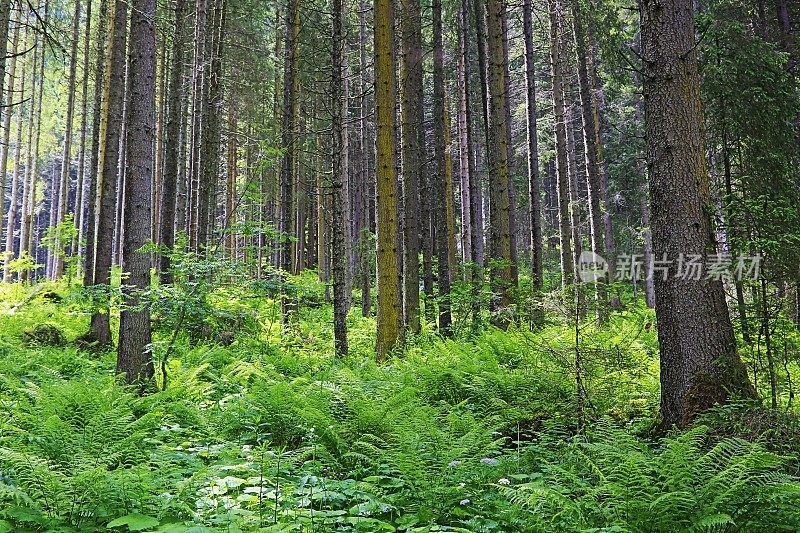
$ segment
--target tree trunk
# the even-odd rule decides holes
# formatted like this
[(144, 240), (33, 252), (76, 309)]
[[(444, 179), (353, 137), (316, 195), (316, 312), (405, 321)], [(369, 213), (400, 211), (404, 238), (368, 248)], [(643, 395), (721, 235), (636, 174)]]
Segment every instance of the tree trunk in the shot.
[[(11, 117), (13, 109), (10, 105), (13, 101), (13, 97), (8, 97), (3, 114), (3, 140), (0, 149), (0, 205), (0, 231), (2, 231), (2, 213), (5, 206), (5, 182), (7, 173), (11, 128)], [(9, 264), (13, 250), (13, 232), (15, 216), (11, 212), (16, 204), (13, 200), (15, 194), (12, 193), (12, 201), (10, 205), (6, 230), (6, 242), (5, 247), (6, 255), (4, 263), (3, 280), (9, 282)], [(16, 72), (17, 68), (19, 45), (19, 37), (21, 24), (17, 24), (14, 31), (12, 49), (14, 54), (12, 58), (6, 95), (13, 95), (17, 76)], [(16, 155), (20, 150), (21, 140), (22, 120), (24, 104), (20, 102), (17, 106), (17, 113), (15, 158), (17, 162), (14, 166), (14, 175), (18, 174), (18, 159)], [(25, 65), (23, 63), (23, 74), (19, 85), (23, 88), (26, 71)], [(21, 102), (25, 99), (22, 89), (17, 97)], [(27, 30), (22, 46), (27, 45)], [(20, 255), (23, 247), (20, 240)], [(12, 182), (17, 180), (12, 178)]]
[(128, 123), (125, 192), (126, 226), (123, 239), (123, 270), (128, 275), (123, 289), (124, 307), (120, 316), (120, 331), (117, 364), (117, 372), (125, 374), (126, 383), (136, 383), (143, 387), (154, 375), (152, 356), (150, 351), (151, 337), (150, 314), (146, 299), (141, 298), (141, 292), (148, 288), (150, 281), (150, 254), (138, 251), (150, 239), (152, 219), (151, 190), (154, 171), (155, 87), (156, 61), (155, 22), (156, 0), (132, 0), (131, 9), (129, 72), (131, 79), (131, 91), (127, 117)]
[(396, 148), (395, 135), (395, 69), (393, 51), (393, 28), (394, 12), (392, 0), (375, 0), (374, 7), (375, 25), (375, 78), (377, 146), (376, 162), (377, 172), (376, 178), (377, 208), (376, 224), (378, 239), (377, 259), (378, 273), (378, 300), (376, 352), (378, 361), (384, 361), (403, 340), (402, 305), (400, 282), (400, 262), (398, 212), (395, 159)]
[[(0, 0), (0, 102), (4, 104), (6, 116), (11, 112), (9, 107), (13, 101), (13, 88), (14, 78), (12, 75), (9, 85), (10, 90), (3, 94), (5, 80), (9, 28), (10, 16), (12, 4), (12, 0)], [(2, 241), (2, 223), (5, 205), (4, 199), (5, 193), (6, 171), (0, 174), (0, 191), (2, 191), (2, 201), (0, 201), (0, 241)], [(20, 24), (18, 23), (15, 27), (14, 43), (12, 45), (12, 51), (14, 54), (12, 64), (16, 58), (18, 37), (18, 33)]]
[[(16, 226), (18, 204), (17, 200), (20, 186), (20, 166), (24, 109), (24, 104), (20, 103), (17, 107), (15, 146), (9, 208), (7, 218), (4, 268), (3, 269), (3, 282), (11, 282), (11, 273), (8, 265), (14, 256), (14, 233)], [(10, 130), (10, 115), (13, 108), (9, 107), (6, 111), (5, 124), (5, 141), (3, 145), (2, 162), (2, 174), (5, 178), (8, 147), (8, 134)], [(18, 81), (18, 97), (23, 103), (26, 95), (26, 70), (23, 64), (22, 74)], [(14, 94), (13, 86), (16, 81), (16, 72), (17, 56), (15, 55), (11, 64), (8, 94)], [(14, 48), (17, 51), (19, 28), (15, 31)], [(4, 204), (4, 190), (0, 202)], [(23, 248), (20, 240), (20, 256)]]
[(181, 150), (181, 124), (182, 116), (184, 57), (186, 0), (175, 0), (175, 17), (173, 33), (172, 66), (170, 70), (167, 101), (168, 112), (165, 136), (165, 147), (164, 166), (162, 178), (162, 199), (159, 241), (166, 252), (160, 256), (160, 278), (162, 283), (172, 283), (172, 278), (169, 254), (175, 245), (175, 224), (179, 158)]
[[(581, 111), (586, 181), (589, 200), (588, 204), (589, 214), (589, 235), (592, 252), (600, 256), (605, 256), (605, 248), (603, 240), (603, 215), (601, 207), (602, 186), (600, 173), (601, 159), (595, 120), (597, 113), (595, 100), (593, 96), (589, 70), (589, 55), (586, 42), (585, 20), (580, 0), (572, 0), (573, 18), (573, 32), (577, 65)], [(609, 279), (607, 275), (595, 281), (596, 314), (600, 323), (605, 322), (607, 318), (607, 286)]]
[[(106, 63), (108, 75), (105, 79), (103, 113), (105, 117), (100, 137), (103, 142), (100, 152), (99, 167), (101, 171), (99, 191), (99, 209), (97, 221), (96, 252), (93, 285), (106, 289), (110, 289), (113, 239), (115, 220), (115, 212), (120, 154), (120, 140), (123, 118), (123, 105), (125, 86), (125, 60), (127, 15), (127, 3), (123, 0), (114, 0), (109, 20), (114, 21), (108, 33), (108, 47)], [(101, 345), (106, 346), (112, 343), (109, 318), (108, 298), (104, 295), (101, 307), (92, 315), (91, 330), (94, 339)]]
[(347, 326), (346, 321), (350, 303), (349, 262), (350, 258), (350, 221), (348, 161), (348, 138), (347, 131), (348, 97), (346, 83), (347, 70), (344, 49), (346, 42), (344, 38), (344, 14), (343, 0), (333, 0), (332, 65), (332, 103), (333, 162), (332, 175), (333, 198), (333, 271), (334, 327), (335, 351), (338, 357), (345, 357), (348, 353)]
[(525, 45), (525, 67), (527, 120), (528, 176), (530, 215), (531, 254), (531, 283), (534, 291), (542, 290), (543, 278), (543, 242), (541, 220), (539, 160), (538, 155), (537, 111), (536, 104), (535, 59), (532, 4), (532, 0), (524, 0), (523, 11), (523, 30)]
[(503, 44), (503, 27), (502, 18), (506, 3), (502, 0), (488, 0), (487, 5), (489, 91), (490, 95), (490, 135), (488, 147), (491, 162), (490, 183), (490, 216), (492, 239), (492, 252), (491, 257), (496, 263), (492, 269), (493, 294), (496, 299), (496, 308), (501, 311), (505, 311), (511, 306), (513, 281), (512, 264), (513, 260), (510, 219), (510, 182), (509, 167), (508, 128), (506, 108), (505, 63)]
[(188, 177), (187, 200), (187, 207), (189, 246), (190, 250), (197, 251), (199, 244), (200, 185), (202, 170), (202, 142), (204, 113), (206, 109), (204, 96), (206, 92), (208, 73), (206, 45), (208, 41), (208, 0), (197, 0), (195, 8), (194, 61), (192, 80), (191, 115), (190, 160)]
[(98, 216), (100, 206), (100, 196), (98, 188), (98, 176), (103, 168), (103, 158), (100, 151), (105, 149), (108, 114), (108, 99), (109, 93), (106, 68), (107, 44), (108, 0), (101, 0), (98, 29), (96, 38), (95, 59), (95, 81), (94, 85), (91, 153), (89, 175), (86, 240), (86, 246), (83, 283), (85, 287), (93, 286), (95, 275), (96, 235)]
[(558, 217), (562, 287), (572, 283), (573, 271), (573, 260), (571, 256), (572, 242), (570, 227), (569, 174), (567, 154), (567, 133), (564, 115), (565, 102), (564, 95), (562, 40), (561, 36), (563, 15), (560, 0), (548, 0), (550, 28), (550, 53), (555, 136), (556, 146), (557, 193)]
[[(643, 0), (641, 7), (642, 50), (644, 71), (645, 124), (652, 214), (653, 253), (672, 261), (695, 254), (705, 257), (716, 252), (711, 221), (713, 208), (706, 165), (704, 136), (692, 5), (690, 0)], [(734, 395), (753, 397), (755, 393), (737, 353), (735, 337), (728, 313), (722, 281), (683, 279), (672, 267), (666, 280), (660, 276), (655, 280), (656, 306), (661, 362), (661, 414), (664, 427), (685, 426), (699, 413), (719, 402), (724, 402)]]
[(420, 243), (419, 238), (419, 185), (424, 178), (421, 173), (422, 166), (421, 159), (426, 156), (420, 151), (420, 136), (424, 134), (424, 126), (422, 105), (423, 85), (423, 63), (420, 5), (419, 0), (400, 0), (402, 59), (400, 76), (401, 112), (400, 120), (402, 144), (402, 181), (404, 225), (403, 245), (404, 263), (403, 270), (404, 314), (406, 326), (410, 332), (416, 334), (420, 331), (419, 264)]
[[(71, 38), (70, 69), (69, 74), (64, 143), (62, 157), (62, 163), (59, 181), (59, 195), (56, 206), (57, 212), (56, 227), (65, 221), (68, 208), (69, 191), (71, 179), (71, 155), (77, 73), (78, 51), (80, 35), (80, 24), (81, 4), (80, 0), (75, 0), (75, 6)], [(63, 240), (60, 231), (56, 231), (55, 246), (50, 250), (52, 265), (52, 279), (58, 279), (63, 273), (65, 248), (66, 244)]]
[(368, 110), (366, 72), (367, 65), (366, 46), (366, 26), (365, 13), (367, 8), (365, 0), (360, 0), (359, 9), (359, 93), (360, 112), (359, 129), (359, 140), (361, 157), (360, 178), (360, 202), (362, 213), (360, 224), (359, 238), (361, 279), (362, 316), (367, 317), (371, 315), (371, 277), (374, 262), (371, 257), (370, 210), (371, 203), (369, 196), (372, 180), (368, 153), (372, 151), (368, 143), (368, 127), (367, 116)]
[(78, 153), (78, 172), (75, 205), (75, 221), (78, 231), (70, 245), (70, 253), (80, 256), (81, 252), (80, 248), (85, 236), (84, 230), (86, 218), (86, 152), (87, 126), (89, 119), (88, 109), (89, 73), (89, 67), (91, 40), (91, 32), (92, 2), (86, 2), (86, 20), (84, 30), (84, 39), (82, 65), (83, 73), (81, 99), (81, 118)]
[[(291, 238), (293, 233), (291, 222), (292, 218), (295, 153), (296, 148), (294, 135), (297, 119), (297, 97), (296, 93), (298, 72), (298, 38), (300, 22), (299, 11), (299, 0), (287, 0), (287, 19), (284, 61), (283, 106), (281, 124), (282, 146), (285, 151), (281, 161), (280, 184), (280, 227), (282, 241), (280, 247), (280, 265), (284, 276), (292, 271)], [(287, 294), (283, 285), (281, 302), (284, 323), (288, 323), (296, 307), (291, 296)]]
[[(459, 50), (457, 63), (458, 99), (459, 166), (461, 210), (461, 239), (462, 261), (465, 265), (473, 260), (472, 243), (471, 198), (470, 181), (475, 171), (474, 160), (472, 150), (472, 132), (469, 87), (467, 43), (469, 39), (468, 26), (468, 12), (464, 1), (458, 14), (459, 29), (458, 34)], [(470, 271), (465, 271), (466, 279), (470, 279)]]
[(433, 80), (434, 87), (433, 102), (434, 146), (434, 161), (435, 175), (432, 179), (433, 183), (433, 204), (435, 212), (436, 240), (438, 271), (439, 332), (445, 337), (452, 336), (450, 294), (450, 257), (448, 243), (448, 227), (446, 171), (447, 160), (445, 140), (446, 136), (444, 70), (444, 56), (442, 38), (442, 9), (441, 0), (433, 0)]
[[(35, 259), (36, 251), (34, 247), (34, 206), (36, 202), (36, 183), (38, 176), (38, 163), (39, 143), (41, 135), (41, 119), (43, 87), (44, 71), (44, 62), (43, 55), (39, 53), (39, 47), (35, 47), (32, 60), (31, 79), (31, 97), (28, 121), (27, 149), (25, 169), (25, 189), (23, 195), (23, 202), (20, 247), (20, 253), (26, 250), (31, 257)], [(23, 281), (34, 275), (34, 271), (21, 273)], [(49, 7), (49, 2), (45, 2), (46, 12)], [(34, 36), (34, 45), (37, 40)]]

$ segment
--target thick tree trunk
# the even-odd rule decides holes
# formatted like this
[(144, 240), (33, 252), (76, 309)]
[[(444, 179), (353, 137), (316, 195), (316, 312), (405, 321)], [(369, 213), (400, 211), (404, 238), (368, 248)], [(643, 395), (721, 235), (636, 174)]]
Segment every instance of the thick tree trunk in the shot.
[(395, 157), (396, 150), (395, 133), (395, 69), (393, 51), (393, 28), (394, 12), (392, 0), (375, 0), (374, 6), (375, 26), (375, 80), (377, 137), (376, 172), (377, 211), (376, 224), (377, 234), (378, 300), (376, 352), (379, 361), (385, 360), (395, 348), (403, 342), (400, 253)]
[(506, 3), (502, 0), (488, 0), (487, 7), (489, 92), (490, 96), (490, 134), (488, 150), (491, 154), (490, 191), (490, 224), (493, 243), (491, 257), (497, 263), (492, 270), (492, 282), (496, 308), (501, 311), (507, 310), (512, 304), (513, 273), (512, 268), (513, 261), (510, 216), (510, 196), (509, 153), (508, 144), (509, 140), (506, 108), (505, 61), (503, 45), (503, 27), (502, 18)]
[[(104, 99), (104, 132), (100, 136), (103, 143), (100, 153), (99, 167), (101, 171), (99, 191), (99, 210), (97, 222), (96, 245), (96, 254), (93, 285), (110, 289), (113, 240), (115, 221), (115, 212), (120, 154), (120, 137), (122, 129), (126, 63), (125, 59), (127, 16), (127, 3), (122, 0), (114, 0), (114, 5), (110, 10), (112, 25), (109, 32), (106, 66), (108, 74), (105, 80)], [(104, 296), (102, 306), (92, 315), (91, 326), (92, 337), (101, 345), (108, 346), (112, 341), (110, 327), (108, 300)]]
[[(706, 161), (692, 3), (688, 0), (644, 0), (641, 5), (642, 50), (644, 73), (645, 124), (652, 213), (653, 252), (657, 258), (665, 257), (678, 265), (679, 259), (696, 255), (703, 257), (716, 253), (711, 218), (713, 211)], [(661, 361), (661, 414), (664, 427), (685, 426), (700, 412), (735, 395), (750, 397), (756, 395), (738, 355), (721, 280), (689, 279), (671, 267), (668, 276), (655, 278), (656, 305)]]
[(128, 124), (125, 191), (126, 226), (123, 239), (123, 270), (127, 275), (123, 291), (125, 305), (120, 316), (120, 332), (116, 372), (123, 373), (128, 384), (138, 383), (142, 388), (154, 375), (152, 356), (150, 349), (151, 339), (150, 314), (146, 299), (141, 298), (141, 292), (148, 288), (150, 281), (150, 254), (138, 251), (150, 239), (152, 219), (151, 190), (154, 171), (153, 145), (155, 138), (155, 22), (156, 0), (132, 0), (131, 9), (129, 72), (131, 79), (131, 91), (127, 116)]

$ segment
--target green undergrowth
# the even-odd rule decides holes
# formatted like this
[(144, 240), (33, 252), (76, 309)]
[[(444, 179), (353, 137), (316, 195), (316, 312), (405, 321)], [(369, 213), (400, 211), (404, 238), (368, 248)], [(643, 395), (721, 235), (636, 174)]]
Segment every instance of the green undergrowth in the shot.
[[(331, 309), (319, 288), (310, 283), (297, 323), (283, 333), (274, 302), (240, 289), (215, 290), (194, 304), (173, 344), (172, 330), (181, 309), (168, 301), (154, 313), (154, 350), (161, 390), (142, 397), (120, 385), (114, 376), (115, 354), (76, 349), (74, 342), (89, 326), (80, 290), (50, 285), (12, 315), (7, 311), (33, 289), (3, 286), (0, 302), (0, 532), (147, 531), (173, 532), (300, 531), (463, 531), (486, 532), (583, 531), (795, 531), (800, 529), (800, 485), (797, 480), (798, 425), (792, 415), (767, 414), (753, 406), (735, 405), (715, 410), (690, 431), (665, 438), (649, 437), (658, 402), (657, 347), (651, 311), (635, 306), (615, 314), (607, 327), (582, 326), (578, 333), (587, 408), (585, 432), (577, 435), (574, 364), (576, 331), (557, 320), (533, 334), (524, 328), (501, 331), (487, 327), (454, 340), (439, 340), (428, 328), (410, 342), (404, 354), (379, 367), (373, 358), (374, 322), (354, 310), (349, 318), (351, 355), (342, 361), (332, 357)], [(66, 343), (53, 343), (30, 334), (43, 323), (63, 333)]]

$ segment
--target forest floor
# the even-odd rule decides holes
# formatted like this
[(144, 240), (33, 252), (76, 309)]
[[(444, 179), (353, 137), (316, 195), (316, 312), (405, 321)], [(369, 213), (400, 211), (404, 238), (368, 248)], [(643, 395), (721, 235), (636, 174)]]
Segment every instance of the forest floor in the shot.
[(33, 290), (19, 285), (0, 288), (0, 532), (151, 531), (180, 533), (255, 531), (462, 531), (485, 532), (569, 531), (800, 531), (800, 424), (794, 415), (740, 403), (714, 410), (686, 432), (653, 436), (659, 396), (657, 342), (652, 311), (632, 301), (601, 329), (587, 323), (577, 332), (586, 406), (584, 432), (577, 434), (575, 375), (575, 327), (556, 319), (534, 334), (523, 327), (502, 331), (488, 327), (444, 341), (427, 329), (411, 341), (404, 355), (378, 366), (373, 358), (374, 320), (361, 317), (357, 303), (349, 318), (351, 356), (341, 360), (333, 357), (331, 307), (321, 299), (322, 287), (308, 281), (315, 305), (302, 305), (297, 323), (283, 333), (275, 301), (259, 296), (253, 287), (213, 289), (183, 308), (180, 332), (175, 336), (176, 306), (156, 309), (153, 350), (159, 390), (140, 395), (115, 380), (115, 353), (76, 348), (75, 342), (89, 327), (85, 292), (64, 283), (41, 286), (35, 297), (11, 313)]

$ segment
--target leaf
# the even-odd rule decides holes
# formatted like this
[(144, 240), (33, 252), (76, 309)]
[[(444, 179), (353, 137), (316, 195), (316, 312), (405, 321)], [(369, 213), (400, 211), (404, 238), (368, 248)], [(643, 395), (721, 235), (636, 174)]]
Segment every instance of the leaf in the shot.
[(152, 517), (136, 513), (132, 513), (116, 519), (107, 524), (107, 528), (110, 529), (117, 528), (126, 525), (129, 531), (141, 531), (159, 526), (160, 521)]
[(9, 522), (4, 520), (0, 520), (0, 533), (7, 533), (13, 531), (13, 527), (12, 526)]

